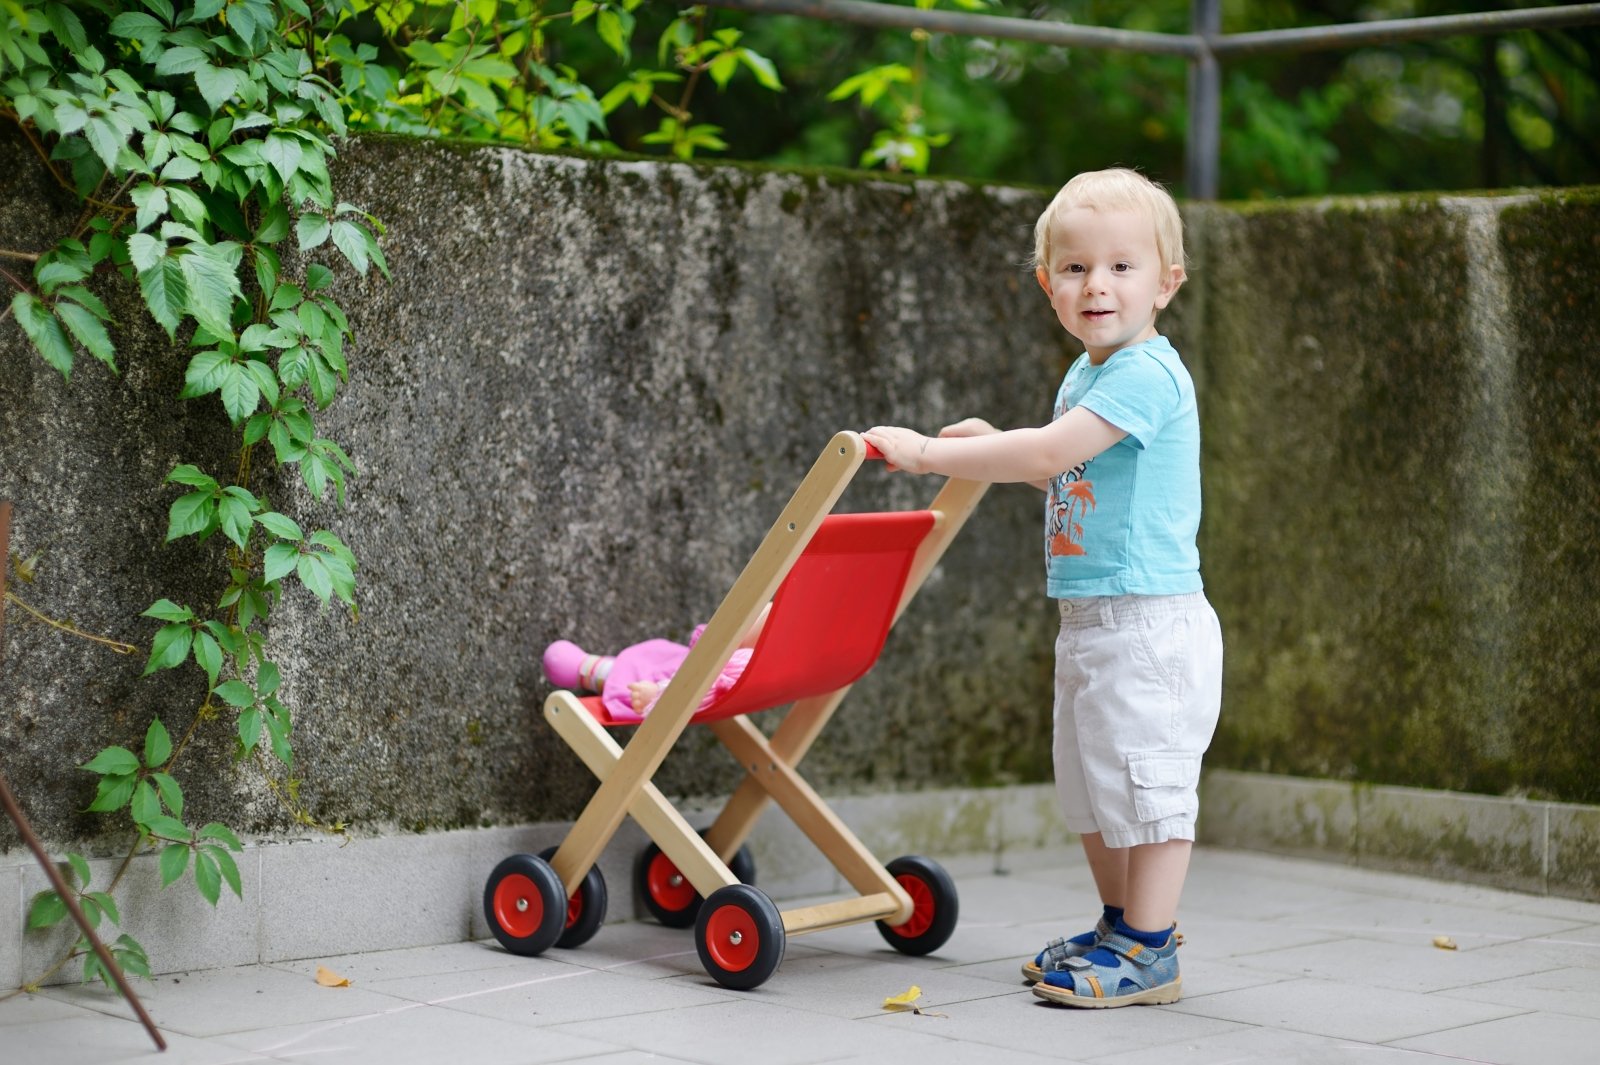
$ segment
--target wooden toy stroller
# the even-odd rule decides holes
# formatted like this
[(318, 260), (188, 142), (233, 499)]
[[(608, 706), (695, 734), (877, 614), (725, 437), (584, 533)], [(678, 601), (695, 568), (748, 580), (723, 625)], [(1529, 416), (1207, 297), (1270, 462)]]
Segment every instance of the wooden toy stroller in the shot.
[[(644, 721), (615, 719), (599, 699), (558, 689), (546, 700), (544, 716), (601, 782), (562, 845), (537, 856), (516, 853), (500, 861), (486, 881), (483, 899), (486, 921), (498, 941), (512, 953), (537, 956), (552, 946), (577, 947), (592, 937), (604, 921), (608, 892), (595, 861), (626, 815), (631, 815), (652, 839), (637, 866), (637, 883), (652, 915), (670, 926), (693, 927), (698, 956), (708, 973), (722, 986), (749, 990), (767, 981), (782, 960), (788, 936), (872, 920), (890, 946), (910, 955), (930, 954), (946, 941), (955, 928), (959, 903), (951, 877), (936, 863), (915, 855), (880, 864), (795, 769), (854, 683), (876, 663), (889, 630), (980, 500), (987, 484), (949, 479), (927, 510), (835, 515), (830, 511), (867, 458), (880, 458), (858, 434), (835, 434), (785, 507)], [(754, 867), (744, 843), (769, 799), (788, 814), (859, 895), (782, 913), (754, 884)], [(651, 778), (690, 721), (706, 724), (746, 770), (745, 778), (702, 838), (651, 782)], [(725, 662), (769, 602), (770, 610), (742, 676), (710, 706), (696, 710)], [(744, 715), (793, 703), (770, 740)], [(602, 726), (639, 725), (625, 750)]]

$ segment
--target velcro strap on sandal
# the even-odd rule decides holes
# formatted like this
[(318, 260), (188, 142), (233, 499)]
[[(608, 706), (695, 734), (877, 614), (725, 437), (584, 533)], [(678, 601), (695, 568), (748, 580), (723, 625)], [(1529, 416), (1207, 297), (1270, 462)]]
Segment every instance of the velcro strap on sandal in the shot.
[(1154, 964), (1158, 959), (1156, 950), (1119, 933), (1114, 932), (1099, 941), (1098, 949), (1108, 950), (1136, 965), (1147, 967)]

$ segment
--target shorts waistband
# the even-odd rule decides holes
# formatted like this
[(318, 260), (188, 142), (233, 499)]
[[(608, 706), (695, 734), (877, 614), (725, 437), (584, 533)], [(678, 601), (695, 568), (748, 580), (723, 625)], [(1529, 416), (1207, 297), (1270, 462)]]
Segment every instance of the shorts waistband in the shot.
[(1188, 611), (1207, 603), (1204, 591), (1178, 595), (1162, 596), (1127, 595), (1068, 598), (1057, 600), (1062, 627), (1083, 628), (1099, 626), (1112, 627), (1135, 618), (1164, 616)]

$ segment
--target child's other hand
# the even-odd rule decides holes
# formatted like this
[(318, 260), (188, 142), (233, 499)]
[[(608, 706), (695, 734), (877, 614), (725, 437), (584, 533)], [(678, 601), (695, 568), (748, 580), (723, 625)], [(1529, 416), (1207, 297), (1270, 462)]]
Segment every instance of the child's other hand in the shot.
[(939, 432), (939, 437), (969, 437), (996, 434), (1001, 431), (985, 420), (974, 417), (970, 417), (944, 427)]
[(892, 471), (899, 470), (914, 473), (922, 472), (921, 459), (928, 442), (927, 437), (910, 429), (899, 427), (875, 426), (862, 434), (864, 439), (883, 454), (887, 468)]

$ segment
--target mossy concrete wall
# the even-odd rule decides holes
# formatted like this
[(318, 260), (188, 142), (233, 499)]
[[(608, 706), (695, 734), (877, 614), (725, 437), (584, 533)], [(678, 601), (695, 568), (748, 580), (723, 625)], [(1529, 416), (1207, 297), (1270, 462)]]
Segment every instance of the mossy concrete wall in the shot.
[(1198, 353), (1204, 374), (1206, 512), (1202, 548), (1208, 587), (1224, 619), (1228, 648), (1225, 710), (1211, 762), (1236, 769), (1589, 803), (1600, 802), (1600, 660), (1593, 647), (1600, 605), (1600, 196), (1584, 190), (1533, 195), (1346, 201), (1190, 213), (1202, 250), (1198, 286), (1206, 303)]
[[(887, 419), (930, 428), (975, 412), (1002, 424), (1039, 423), (1073, 350), (1023, 266), (1044, 191), (941, 182), (564, 158), (503, 149), (372, 139), (343, 148), (339, 194), (384, 218), (394, 281), (345, 279), (340, 290), (357, 334), (350, 387), (319, 422), (359, 466), (344, 509), (316, 503), (289, 477), (262, 486), (278, 509), (341, 534), (361, 558), (358, 623), (294, 588), (274, 614), (270, 639), (296, 719), (298, 793), (315, 817), (375, 833), (570, 819), (592, 790), (592, 779), (541, 720), (540, 648), (560, 636), (603, 650), (653, 635), (683, 636), (710, 612), (829, 434)], [(1205, 575), (1228, 639), (1226, 704), (1213, 766), (1600, 803), (1597, 664), (1586, 642), (1600, 620), (1597, 326), (1600, 226), (1593, 194), (1187, 208), (1194, 276), (1163, 323), (1196, 371), (1205, 419)], [(164, 545), (167, 470), (181, 460), (227, 472), (235, 439), (213, 401), (177, 401), (184, 361), (109, 277), (102, 287), (118, 315), (119, 376), (84, 361), (68, 384), (30, 353), (14, 322), (0, 325), (0, 496), (16, 500), (15, 549), (38, 563), (17, 592), (38, 609), (93, 632), (147, 644), (155, 626), (136, 617), (155, 597), (211, 602), (224, 583), (220, 543)], [(823, 792), (881, 792), (1047, 780), (1052, 610), (1042, 598), (1038, 497), (1022, 487), (994, 491), (806, 763)], [(74, 768), (109, 743), (136, 745), (153, 715), (182, 731), (203, 695), (197, 671), (140, 679), (142, 662), (60, 634), (12, 608), (0, 698), (4, 768), (52, 845), (96, 839), (101, 820), (83, 813), (91, 778)], [(297, 831), (253, 769), (231, 769), (226, 722), (186, 757), (190, 809), (264, 839)], [(42, 249), (70, 225), (74, 210), (14, 140), (1, 143), (0, 248)], [(736, 780), (729, 759), (691, 735), (659, 777), (670, 794), (719, 795)], [(872, 472), (848, 504), (911, 506), (932, 494), (932, 482)]]

